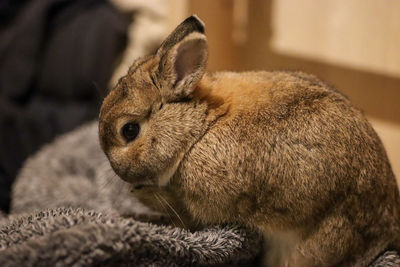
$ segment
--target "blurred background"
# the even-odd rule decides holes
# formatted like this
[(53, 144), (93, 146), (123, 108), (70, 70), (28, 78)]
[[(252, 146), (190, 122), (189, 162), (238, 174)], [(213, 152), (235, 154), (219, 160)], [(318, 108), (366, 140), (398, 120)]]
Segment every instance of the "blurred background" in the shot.
[(126, 71), (135, 58), (153, 52), (168, 33), (189, 15), (195, 13), (205, 22), (209, 45), (209, 71), (228, 70), (240, 71), (251, 70), (301, 70), (315, 74), (347, 95), (366, 114), (381, 138), (386, 148), (396, 176), (400, 177), (400, 1), (394, 0), (158, 0), (1, 0), (0, 5), (0, 209), (8, 212), (10, 188), (23, 162), (42, 146), (61, 134), (72, 130), (85, 122), (96, 118), (103, 98), (107, 92)]

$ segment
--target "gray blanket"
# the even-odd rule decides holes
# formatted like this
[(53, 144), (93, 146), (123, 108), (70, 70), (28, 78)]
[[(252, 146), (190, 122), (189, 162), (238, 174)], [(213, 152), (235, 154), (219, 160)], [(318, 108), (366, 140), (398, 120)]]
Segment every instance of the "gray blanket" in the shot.
[[(145, 207), (129, 194), (126, 184), (116, 177), (99, 147), (97, 133), (97, 124), (94, 122), (60, 138), (43, 149), (27, 161), (14, 186), (13, 191), (12, 213), (8, 216), (2, 215), (0, 222), (0, 266), (131, 266), (227, 266), (258, 265), (262, 256), (262, 239), (258, 234), (234, 225), (215, 226), (200, 231), (192, 232), (166, 225), (168, 218)], [(380, 256), (371, 266), (400, 266), (400, 258), (396, 252), (388, 251)]]

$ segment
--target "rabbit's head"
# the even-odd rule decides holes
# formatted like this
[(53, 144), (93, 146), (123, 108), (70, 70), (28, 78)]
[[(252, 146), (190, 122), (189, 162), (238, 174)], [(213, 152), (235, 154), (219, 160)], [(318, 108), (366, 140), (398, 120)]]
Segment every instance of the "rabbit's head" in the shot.
[(99, 132), (101, 145), (115, 171), (121, 178), (137, 187), (166, 185), (185, 154), (204, 130), (206, 108), (204, 104), (192, 100), (192, 95), (195, 88), (204, 74), (207, 57), (207, 42), (204, 32), (204, 24), (195, 16), (191, 16), (178, 26), (161, 45), (155, 54), (136, 60), (129, 70), (127, 75), (121, 78), (117, 85), (104, 100), (100, 113), (99, 122)]

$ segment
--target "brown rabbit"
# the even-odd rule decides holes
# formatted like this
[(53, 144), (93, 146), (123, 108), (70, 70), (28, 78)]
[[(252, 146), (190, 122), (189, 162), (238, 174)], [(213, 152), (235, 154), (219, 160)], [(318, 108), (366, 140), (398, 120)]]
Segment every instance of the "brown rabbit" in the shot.
[(379, 253), (388, 248), (400, 249), (400, 200), (395, 178), (380, 140), (361, 112), (351, 104), (348, 99), (313, 76), (300, 72), (220, 72), (206, 75), (207, 45), (203, 23), (195, 16), (191, 16), (178, 26), (162, 44), (155, 54), (135, 61), (128, 73), (109, 94), (104, 101), (100, 113), (99, 132), (102, 147), (115, 171), (121, 178), (130, 183), (140, 199), (157, 209), (173, 208), (186, 226), (196, 224), (239, 223), (260, 230), (267, 239), (267, 265), (272, 266), (364, 266), (371, 262)]

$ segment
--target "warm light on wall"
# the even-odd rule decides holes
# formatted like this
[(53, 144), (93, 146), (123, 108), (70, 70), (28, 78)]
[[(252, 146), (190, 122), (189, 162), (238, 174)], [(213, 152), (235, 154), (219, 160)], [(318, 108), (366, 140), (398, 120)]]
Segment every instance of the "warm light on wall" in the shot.
[(244, 44), (247, 40), (247, 36), (248, 16), (248, 0), (234, 0), (233, 11), (233, 27), (232, 36), (233, 40), (236, 45), (240, 45)]
[(400, 77), (400, 18), (399, 14), (400, 8), (400, 0), (327, 0), (323, 1), (317, 0), (277, 0), (272, 2), (272, 29), (273, 33), (271, 43), (272, 49), (278, 53), (305, 58), (342, 66), (388, 75), (394, 77)]

